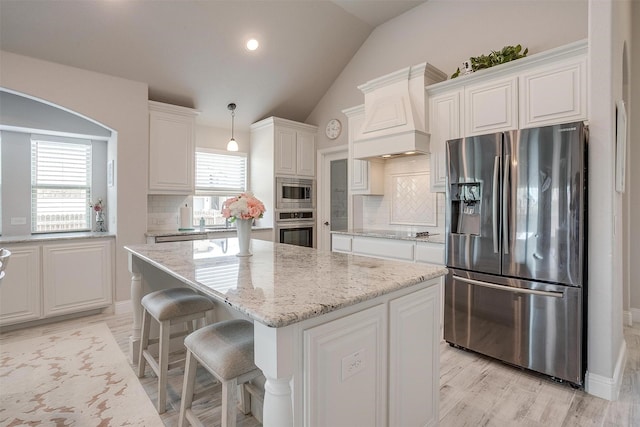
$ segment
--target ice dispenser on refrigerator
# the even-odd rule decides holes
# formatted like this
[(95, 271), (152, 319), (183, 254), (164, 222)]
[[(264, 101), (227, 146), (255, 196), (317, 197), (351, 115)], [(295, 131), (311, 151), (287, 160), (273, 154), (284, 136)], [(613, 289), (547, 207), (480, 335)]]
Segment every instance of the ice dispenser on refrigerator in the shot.
[(452, 228), (456, 233), (478, 235), (480, 234), (480, 217), (481, 203), (480, 192), (481, 187), (479, 182), (469, 183), (453, 184), (451, 197), (452, 221)]

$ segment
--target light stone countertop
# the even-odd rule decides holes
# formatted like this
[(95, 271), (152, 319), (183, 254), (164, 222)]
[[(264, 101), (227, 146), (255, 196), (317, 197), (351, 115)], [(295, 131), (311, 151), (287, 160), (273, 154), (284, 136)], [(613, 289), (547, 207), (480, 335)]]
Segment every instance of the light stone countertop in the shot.
[(423, 264), (386, 260), (329, 252), (321, 252), (316, 249), (257, 240), (251, 241), (253, 257), (235, 257), (238, 251), (237, 238), (125, 246), (127, 251), (155, 267), (168, 273), (187, 285), (221, 301), (269, 327), (282, 327), (364, 301), (447, 274), (446, 268)]
[(90, 239), (111, 237), (115, 237), (115, 233), (107, 232), (89, 232), (76, 232), (54, 233), (48, 233), (24, 235), (8, 236), (0, 236), (0, 244), (36, 243), (60, 240), (69, 240)]
[(421, 242), (425, 242), (443, 244), (445, 243), (445, 236), (444, 232), (440, 232), (437, 234), (432, 234), (429, 236), (416, 237), (415, 233), (411, 232), (392, 230), (364, 229), (350, 229), (348, 230), (331, 231), (332, 234), (340, 234), (354, 236), (372, 237)]

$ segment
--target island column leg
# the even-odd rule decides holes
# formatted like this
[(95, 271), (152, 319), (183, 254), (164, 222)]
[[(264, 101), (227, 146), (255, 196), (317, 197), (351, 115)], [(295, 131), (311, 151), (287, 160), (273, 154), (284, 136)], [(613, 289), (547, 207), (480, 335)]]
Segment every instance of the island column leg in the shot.
[(129, 356), (132, 363), (137, 364), (141, 334), (142, 312), (141, 300), (143, 295), (142, 284), (142, 275), (135, 263), (133, 259), (133, 255), (129, 253), (128, 268), (132, 274), (131, 283), (131, 298), (133, 322), (132, 331), (129, 342)]
[(254, 327), (255, 363), (262, 371), (266, 379), (263, 412), (263, 427), (294, 427), (293, 391), (291, 387), (291, 381), (293, 377), (294, 354), (293, 341), (293, 332), (292, 327), (276, 328), (270, 328), (256, 321)]

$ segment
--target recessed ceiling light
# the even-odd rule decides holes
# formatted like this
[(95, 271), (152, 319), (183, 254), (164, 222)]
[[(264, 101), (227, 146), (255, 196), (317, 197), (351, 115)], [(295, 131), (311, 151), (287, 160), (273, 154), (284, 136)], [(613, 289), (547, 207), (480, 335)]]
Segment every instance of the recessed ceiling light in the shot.
[(246, 44), (246, 48), (250, 51), (254, 51), (259, 47), (259, 43), (256, 39), (252, 38), (253, 39), (249, 39)]
[(416, 153), (415, 151), (408, 151), (403, 154), (407, 155), (412, 155)]
[(392, 156), (389, 154), (385, 154), (387, 155), (383, 155), (380, 157), (385, 158), (389, 158)]

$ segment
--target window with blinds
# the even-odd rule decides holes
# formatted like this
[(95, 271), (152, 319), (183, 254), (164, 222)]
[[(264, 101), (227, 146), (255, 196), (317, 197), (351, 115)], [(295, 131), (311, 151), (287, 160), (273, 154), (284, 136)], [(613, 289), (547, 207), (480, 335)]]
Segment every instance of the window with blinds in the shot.
[(241, 153), (235, 154), (219, 151), (203, 149), (196, 151), (196, 194), (193, 198), (193, 225), (198, 225), (202, 218), (206, 226), (214, 227), (228, 225), (221, 212), (223, 202), (227, 199), (238, 195), (246, 190), (246, 154)]
[(246, 186), (246, 155), (241, 154), (237, 155), (223, 154), (219, 152), (211, 151), (196, 151), (196, 182), (195, 180), (196, 193), (218, 194), (223, 193), (239, 193), (244, 191)]
[(92, 149), (91, 141), (85, 140), (77, 140), (77, 142), (64, 142), (41, 139), (31, 139), (31, 171), (32, 233), (51, 232), (86, 231), (91, 229), (91, 221), (89, 204), (91, 199), (91, 179)]

